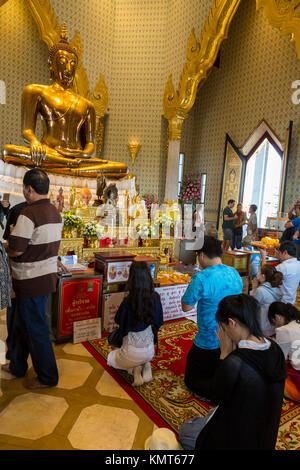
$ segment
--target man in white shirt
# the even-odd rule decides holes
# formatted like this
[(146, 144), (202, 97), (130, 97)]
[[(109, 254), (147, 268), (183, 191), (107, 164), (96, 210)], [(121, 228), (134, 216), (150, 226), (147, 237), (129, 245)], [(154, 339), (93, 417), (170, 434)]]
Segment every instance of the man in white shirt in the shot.
[[(300, 281), (300, 261), (297, 260), (296, 255), (296, 249), (295, 244), (291, 241), (285, 241), (280, 244), (278, 251), (278, 255), (280, 260), (280, 264), (275, 268), (279, 271), (283, 273), (283, 282), (281, 286), (282, 296), (281, 302), (288, 303), (294, 304), (296, 299), (297, 291)], [(266, 263), (266, 251), (261, 249), (262, 261), (262, 265)]]

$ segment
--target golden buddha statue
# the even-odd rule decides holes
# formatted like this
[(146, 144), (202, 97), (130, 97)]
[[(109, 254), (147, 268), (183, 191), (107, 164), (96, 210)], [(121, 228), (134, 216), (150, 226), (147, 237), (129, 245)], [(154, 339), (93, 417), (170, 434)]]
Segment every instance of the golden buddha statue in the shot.
[[(23, 92), (21, 108), (22, 112), (22, 134), (25, 140), (29, 143), (31, 147), (25, 147), (8, 144), (3, 147), (3, 160), (7, 163), (30, 167), (38, 166), (49, 172), (67, 175), (75, 177), (80, 176), (96, 178), (101, 173), (105, 176), (113, 178), (122, 178), (128, 173), (126, 164), (100, 159), (92, 156), (95, 148), (94, 144), (96, 116), (94, 106), (92, 102), (74, 92), (72, 88), (75, 74), (78, 63), (78, 56), (76, 50), (69, 45), (65, 24), (62, 29), (60, 41), (52, 46), (49, 50), (49, 67), (53, 83), (49, 85), (42, 85), (34, 84), (26, 86)], [(42, 117), (43, 127), (43, 136), (40, 141), (36, 135), (37, 115)]]

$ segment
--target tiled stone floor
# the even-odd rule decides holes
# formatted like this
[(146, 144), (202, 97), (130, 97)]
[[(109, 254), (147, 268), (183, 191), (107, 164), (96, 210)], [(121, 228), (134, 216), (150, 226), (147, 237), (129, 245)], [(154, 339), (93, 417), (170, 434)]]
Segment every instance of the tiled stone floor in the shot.
[[(23, 388), (21, 379), (12, 378), (10, 374), (0, 371), (0, 450), (70, 450), (74, 449), (85, 450), (143, 450), (146, 438), (153, 433), (155, 426), (151, 420), (81, 344), (53, 344), (60, 376), (58, 387), (35, 391), (29, 391)], [(4, 311), (0, 311), (0, 340), (6, 340), (6, 316)], [(28, 376), (35, 376), (29, 357), (29, 367)], [(300, 309), (300, 290), (299, 288), (296, 305)]]
[[(0, 450), (69, 450), (73, 449), (86, 450), (142, 450), (147, 437), (152, 434), (154, 427), (152, 420), (146, 415), (117, 383), (100, 365), (81, 344), (64, 343), (54, 346), (60, 377), (58, 387), (34, 391), (25, 390), (22, 385), (22, 379), (11, 378), (10, 374), (0, 371)], [(0, 311), (0, 340), (6, 340), (6, 318), (5, 311)], [(29, 359), (30, 369), (27, 373), (29, 377), (35, 374)]]

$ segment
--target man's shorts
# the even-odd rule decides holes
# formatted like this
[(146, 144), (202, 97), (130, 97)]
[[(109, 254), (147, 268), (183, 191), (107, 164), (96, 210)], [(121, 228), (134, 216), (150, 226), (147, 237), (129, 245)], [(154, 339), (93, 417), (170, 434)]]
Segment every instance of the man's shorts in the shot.
[(233, 233), (231, 228), (223, 228), (223, 239), (226, 241), (231, 241), (233, 237)]

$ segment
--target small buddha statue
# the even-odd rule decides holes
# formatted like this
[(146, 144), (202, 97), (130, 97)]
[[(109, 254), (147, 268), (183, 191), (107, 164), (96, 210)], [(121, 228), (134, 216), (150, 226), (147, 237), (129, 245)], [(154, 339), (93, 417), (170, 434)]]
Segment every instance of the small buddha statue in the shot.
[(92, 197), (92, 194), (89, 188), (88, 187), (87, 182), (82, 192), (82, 198), (84, 202), (85, 205), (88, 206), (90, 201)]
[[(128, 173), (126, 164), (100, 159), (93, 156), (94, 148), (96, 117), (94, 106), (92, 102), (74, 92), (72, 87), (78, 62), (78, 56), (76, 51), (69, 43), (65, 24), (62, 29), (60, 41), (52, 46), (49, 50), (49, 66), (52, 81), (51, 85), (32, 84), (25, 87), (22, 95), (21, 112), (22, 136), (29, 143), (29, 147), (19, 146), (8, 144), (3, 147), (3, 160), (7, 163), (30, 167), (39, 167), (51, 173), (73, 176), (96, 177), (101, 173), (108, 177), (117, 178), (123, 177)], [(43, 125), (43, 135), (40, 141), (36, 134), (37, 115), (42, 117)]]
[(64, 202), (63, 189), (64, 188), (60, 187), (58, 195), (56, 199), (57, 207), (58, 211), (61, 212), (63, 211), (64, 207)]
[(69, 196), (68, 200), (70, 209), (73, 209), (75, 207), (76, 195), (76, 189), (72, 182), (72, 185), (69, 192)]

